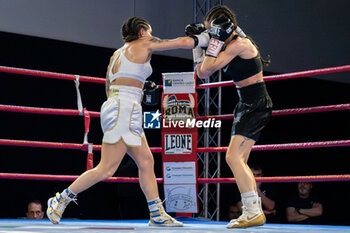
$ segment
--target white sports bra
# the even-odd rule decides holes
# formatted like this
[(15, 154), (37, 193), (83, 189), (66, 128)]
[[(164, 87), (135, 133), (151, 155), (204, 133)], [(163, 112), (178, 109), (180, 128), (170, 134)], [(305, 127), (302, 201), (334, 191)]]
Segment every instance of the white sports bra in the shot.
[[(152, 74), (152, 68), (149, 61), (145, 63), (141, 64), (136, 63), (129, 61), (126, 57), (123, 52), (123, 47), (121, 47), (118, 54), (115, 57), (111, 65), (109, 70), (108, 77), (110, 81), (111, 82), (119, 77), (126, 77), (135, 79), (140, 81), (144, 83), (147, 78)], [(114, 65), (119, 56), (121, 57), (121, 61), (120, 66), (117, 72), (113, 74), (112, 71)]]

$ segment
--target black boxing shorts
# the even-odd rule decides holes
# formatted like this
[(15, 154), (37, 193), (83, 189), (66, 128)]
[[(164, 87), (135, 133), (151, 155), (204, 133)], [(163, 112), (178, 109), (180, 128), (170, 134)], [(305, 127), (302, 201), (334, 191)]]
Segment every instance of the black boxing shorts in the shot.
[(267, 125), (271, 116), (273, 103), (267, 91), (266, 86), (264, 82), (254, 84), (241, 88), (237, 88), (238, 94), (240, 99), (234, 110), (234, 118), (231, 135), (240, 135), (246, 137), (255, 141), (257, 141), (263, 128)]

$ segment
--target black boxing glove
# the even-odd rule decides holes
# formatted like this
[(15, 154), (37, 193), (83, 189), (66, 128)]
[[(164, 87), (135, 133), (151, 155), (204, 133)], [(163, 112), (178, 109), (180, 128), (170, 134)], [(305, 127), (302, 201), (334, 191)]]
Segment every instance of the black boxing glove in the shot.
[(146, 80), (143, 87), (143, 91), (147, 92), (151, 92), (157, 89), (158, 87), (159, 86), (152, 81), (148, 80)]
[(191, 23), (193, 24), (188, 24), (185, 28), (185, 34), (188, 36), (198, 35), (205, 31), (206, 29), (204, 25), (204, 24), (199, 23), (197, 24)]
[(159, 102), (160, 97), (159, 96), (159, 92), (158, 85), (156, 85), (153, 81), (147, 80), (146, 80), (143, 87), (144, 94), (142, 100), (143, 104), (151, 106), (157, 105)]
[(235, 29), (235, 27), (231, 20), (227, 18), (216, 18), (218, 19), (214, 19), (211, 23), (211, 27), (209, 31), (209, 35), (210, 34), (212, 38), (210, 40), (208, 48), (206, 51), (206, 55), (208, 56), (217, 57), (223, 46), (225, 41), (229, 38)]
[(216, 19), (214, 19), (211, 23), (211, 27), (209, 31), (209, 32), (212, 36), (212, 37), (216, 38), (221, 41), (226, 41), (236, 28), (229, 18), (218, 18)]

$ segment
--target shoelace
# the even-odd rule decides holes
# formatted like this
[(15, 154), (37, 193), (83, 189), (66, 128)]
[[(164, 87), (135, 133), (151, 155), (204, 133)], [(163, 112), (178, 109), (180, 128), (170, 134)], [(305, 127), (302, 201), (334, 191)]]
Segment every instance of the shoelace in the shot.
[(77, 205), (78, 205), (77, 199), (76, 196), (74, 198), (70, 198), (69, 202), (72, 201)]
[(165, 202), (165, 198), (164, 200), (156, 204), (159, 209), (159, 210), (161, 213), (161, 217), (163, 217), (171, 219), (173, 223), (175, 220), (174, 218), (173, 218), (165, 212), (163, 204)]
[(58, 210), (61, 212), (63, 212), (69, 203), (72, 201), (77, 205), (78, 205), (77, 200), (76, 198), (72, 198), (68, 197), (65, 199), (66, 198), (62, 198), (62, 200), (58, 200), (59, 204), (58, 206)]
[(163, 201), (156, 203), (156, 205), (159, 209), (160, 210), (166, 211), (164, 209), (163, 203), (165, 202), (165, 198)]

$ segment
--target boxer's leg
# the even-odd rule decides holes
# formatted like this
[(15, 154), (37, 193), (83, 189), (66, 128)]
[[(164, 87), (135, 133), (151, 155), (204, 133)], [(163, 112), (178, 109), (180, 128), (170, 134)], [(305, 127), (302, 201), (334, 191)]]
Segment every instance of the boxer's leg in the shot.
[(146, 138), (142, 136), (142, 142), (140, 147), (128, 147), (128, 153), (134, 160), (138, 167), (139, 171), (139, 179), (141, 188), (145, 194), (150, 212), (150, 218), (149, 225), (153, 226), (157, 226), (178, 227), (184, 225), (180, 222), (179, 222), (167, 214), (164, 209), (163, 205), (159, 197), (155, 174), (154, 173), (154, 163), (153, 156), (148, 145)]
[(55, 197), (50, 198), (48, 201), (47, 215), (51, 222), (58, 224), (60, 220), (65, 209), (70, 202), (76, 200), (76, 195), (81, 192), (85, 190), (98, 182), (113, 176), (125, 154), (127, 150), (127, 147), (124, 142), (121, 140), (114, 144), (109, 144), (103, 143), (101, 151), (101, 160), (99, 164), (93, 169), (89, 170), (85, 172), (76, 179), (68, 188), (64, 190), (61, 194), (57, 193)]
[(232, 171), (241, 194), (243, 206), (242, 207), (242, 215), (237, 219), (232, 220), (227, 226), (229, 228), (243, 228), (251, 226), (255, 226), (264, 224), (265, 220), (264, 212), (262, 212), (260, 199), (256, 191), (256, 184), (255, 179), (247, 163), (251, 149), (255, 142), (254, 140), (244, 137), (240, 135), (233, 135), (226, 155), (226, 160)]

